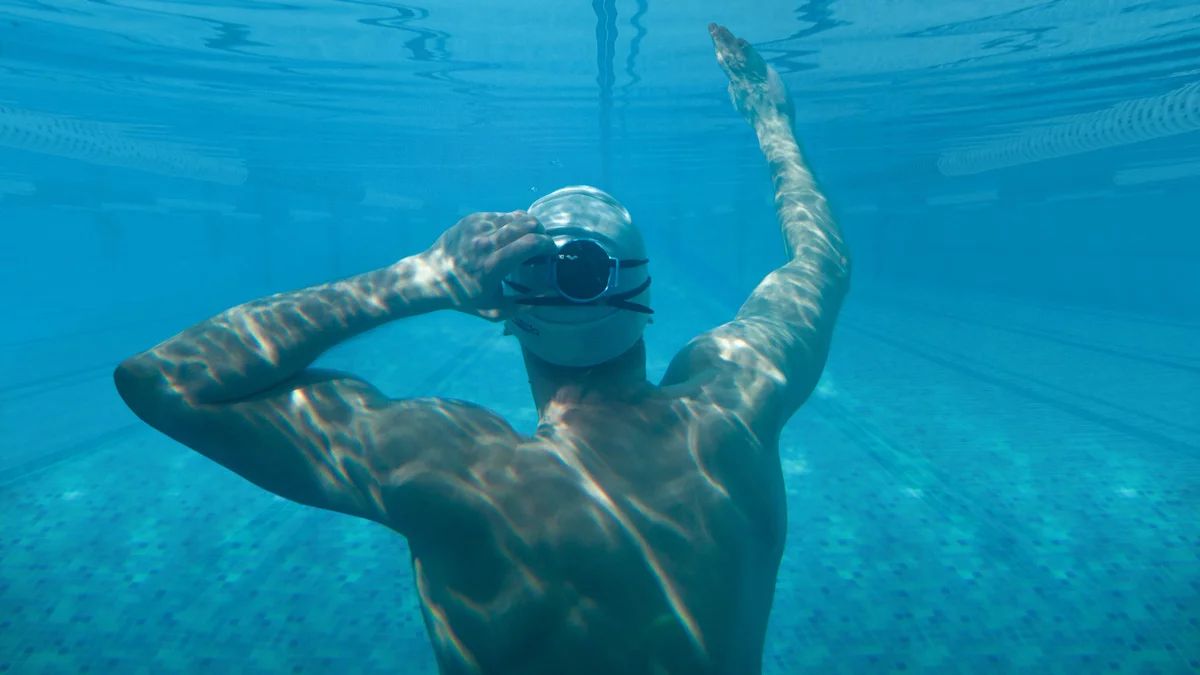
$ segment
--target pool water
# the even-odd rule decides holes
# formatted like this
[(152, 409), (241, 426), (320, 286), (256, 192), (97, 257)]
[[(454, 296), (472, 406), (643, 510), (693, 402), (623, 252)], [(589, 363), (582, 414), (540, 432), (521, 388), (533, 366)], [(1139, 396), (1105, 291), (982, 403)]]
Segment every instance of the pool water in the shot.
[[(423, 248), (467, 212), (518, 209), (561, 184), (597, 184), (622, 199), (643, 229), (654, 266), (656, 321), (646, 333), (652, 379), (691, 337), (729, 319), (756, 282), (784, 260), (768, 174), (750, 129), (731, 107), (704, 27), (716, 20), (756, 45), (794, 93), (798, 136), (854, 252), (855, 277), (820, 385), (780, 438), (790, 524), (764, 656), (764, 672), (1080, 672), (1182, 673), (1200, 671), (1200, 63), (1200, 8), (1189, 2), (863, 2), (655, 3), (650, 0), (484, 4), (150, 2), (13, 2), (0, 7), (0, 274), (0, 578), (0, 673), (435, 673), (403, 539), (378, 525), (290, 503), (253, 486), (139, 422), (117, 397), (110, 377), (116, 362), (236, 303), (383, 266)], [(359, 374), (390, 395), (462, 397), (490, 407), (527, 432), (537, 423), (517, 344), (492, 323), (435, 313), (395, 323), (334, 348), (318, 363)]]

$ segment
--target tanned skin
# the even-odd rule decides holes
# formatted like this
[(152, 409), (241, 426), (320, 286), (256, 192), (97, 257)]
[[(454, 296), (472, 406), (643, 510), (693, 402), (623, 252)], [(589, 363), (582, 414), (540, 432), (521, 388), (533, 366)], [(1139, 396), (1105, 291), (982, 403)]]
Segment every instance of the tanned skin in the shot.
[(353, 336), (404, 316), (453, 309), (498, 322), (515, 310), (501, 291), (500, 281), (523, 260), (555, 250), (540, 223), (524, 212), (472, 214), (449, 229), (427, 251), (349, 279), (259, 299), (228, 310), (124, 361), (115, 371), (116, 388), (144, 421), (261, 487), (293, 501), (373, 520), (408, 538), (423, 613), (441, 671), (444, 675), (759, 674), (764, 636), (786, 532), (785, 495), (777, 445), (781, 428), (814, 388), (825, 363), (834, 322), (849, 282), (849, 256), (792, 132), (792, 105), (779, 78), (750, 45), (714, 24), (709, 29), (735, 105), (755, 130), (773, 177), (778, 217), (790, 261), (766, 276), (731, 321), (695, 338), (675, 357), (659, 385), (646, 381), (644, 344), (591, 369), (557, 367), (524, 353), (540, 424), (533, 436), (521, 435), (495, 413), (467, 402), (436, 398), (393, 400), (351, 374), (309, 368), (320, 353)]

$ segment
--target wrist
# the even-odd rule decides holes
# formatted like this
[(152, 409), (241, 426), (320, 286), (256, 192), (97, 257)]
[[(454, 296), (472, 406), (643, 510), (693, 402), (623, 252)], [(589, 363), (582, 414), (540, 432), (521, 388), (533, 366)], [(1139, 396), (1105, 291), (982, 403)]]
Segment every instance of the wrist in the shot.
[(406, 257), (379, 271), (380, 277), (371, 301), (383, 307), (396, 318), (413, 314), (453, 308), (453, 300), (447, 282), (447, 269), (444, 260), (434, 252), (427, 251)]

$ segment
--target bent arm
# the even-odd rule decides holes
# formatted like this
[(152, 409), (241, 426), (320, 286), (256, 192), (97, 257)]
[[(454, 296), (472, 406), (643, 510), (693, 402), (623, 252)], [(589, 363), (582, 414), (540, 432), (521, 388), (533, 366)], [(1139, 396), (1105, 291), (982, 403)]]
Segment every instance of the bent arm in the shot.
[(466, 452), (488, 437), (507, 439), (514, 433), (504, 421), (480, 407), (441, 399), (390, 400), (372, 386), (351, 375), (307, 369), (316, 357), (333, 345), (389, 321), (445, 307), (489, 318), (502, 316), (500, 281), (512, 268), (554, 242), (538, 232), (537, 221), (521, 214), (482, 213), (468, 216), (446, 231), (429, 250), (385, 268), (336, 282), (272, 296), (232, 308), (122, 363), (113, 375), (119, 392), (133, 411), (147, 423), (265, 489), (298, 502), (388, 522), (395, 527), (411, 515), (389, 512), (386, 503), (411, 503), (413, 494), (430, 494), (429, 481), (440, 485), (453, 479), (462, 464), (446, 461)]
[(836, 317), (849, 286), (850, 259), (842, 234), (830, 213), (824, 197), (803, 158), (792, 129), (792, 104), (780, 78), (748, 44), (715, 25), (712, 29), (719, 61), (730, 77), (733, 102), (753, 126), (770, 169), (775, 192), (775, 204), (789, 262), (764, 277), (732, 321), (694, 339), (668, 368), (667, 380), (677, 381), (704, 373), (722, 404), (737, 413), (761, 436), (773, 436), (811, 393), (824, 366)]
[(335, 344), (385, 322), (447, 305), (446, 295), (430, 280), (425, 259), (415, 255), (388, 267), (339, 281), (276, 295), (239, 305), (192, 327), (145, 352), (126, 359), (114, 372), (117, 389), (130, 408), (147, 423), (263, 488), (293, 501), (384, 521), (378, 476), (445, 432), (432, 426), (404, 423), (428, 419), (442, 401), (393, 403), (364, 381), (345, 374), (306, 370), (317, 356)]
[(426, 283), (428, 263), (420, 256), (411, 256), (388, 267), (338, 281), (291, 292), (282, 293), (236, 306), (188, 329), (145, 352), (126, 359), (117, 369), (114, 377), (119, 391), (139, 414), (148, 397), (177, 396), (197, 405), (235, 401), (267, 390), (300, 373), (324, 351), (345, 340), (391, 320), (448, 306), (447, 296), (435, 283)]
[(804, 161), (792, 131), (790, 118), (779, 115), (760, 117), (755, 124), (760, 146), (769, 164), (774, 187), (777, 214), (789, 260), (764, 278), (740, 309), (731, 325), (722, 331), (744, 341), (754, 352), (751, 380), (742, 374), (738, 387), (763, 389), (763, 397), (754, 403), (764, 406), (763, 419), (774, 429), (782, 426), (815, 388), (827, 358), (834, 325), (850, 280), (850, 258), (840, 230), (830, 213), (825, 198)]

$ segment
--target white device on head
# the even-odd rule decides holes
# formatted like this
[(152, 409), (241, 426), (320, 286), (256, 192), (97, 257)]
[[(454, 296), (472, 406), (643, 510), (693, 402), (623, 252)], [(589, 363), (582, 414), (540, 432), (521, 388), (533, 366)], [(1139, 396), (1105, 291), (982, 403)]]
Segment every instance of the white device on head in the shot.
[[(634, 346), (641, 337), (649, 314), (599, 302), (585, 304), (565, 302), (560, 304), (524, 306), (506, 322), (506, 331), (516, 336), (524, 348), (546, 361), (558, 365), (577, 367), (593, 366), (615, 358)], [(592, 186), (572, 186), (557, 190), (537, 200), (527, 209), (543, 226), (559, 247), (573, 240), (583, 239), (597, 242), (614, 260), (645, 260), (644, 243), (627, 210), (608, 193)], [(605, 297), (627, 293), (648, 283), (649, 275), (647, 264), (622, 268), (618, 265), (613, 284), (604, 292)], [(543, 268), (523, 265), (508, 278), (517, 286), (530, 289), (537, 294), (560, 294), (547, 277)], [(648, 285), (639, 293), (624, 299), (648, 308), (650, 297)]]

